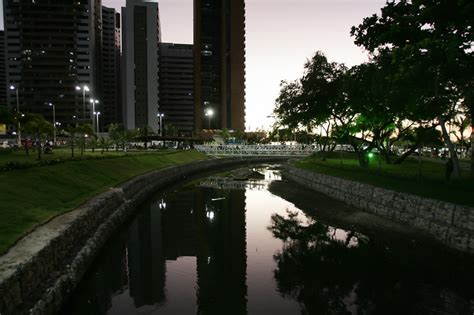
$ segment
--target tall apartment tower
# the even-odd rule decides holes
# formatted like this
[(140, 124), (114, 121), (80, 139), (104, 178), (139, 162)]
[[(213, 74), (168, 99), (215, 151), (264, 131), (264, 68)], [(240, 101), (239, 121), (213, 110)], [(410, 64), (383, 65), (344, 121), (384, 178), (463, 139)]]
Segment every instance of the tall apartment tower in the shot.
[(193, 45), (186, 44), (160, 43), (160, 66), (159, 77), (160, 87), (159, 91), (160, 99), (160, 110), (164, 115), (164, 121), (173, 124), (177, 129), (179, 135), (191, 136), (194, 129), (194, 102), (193, 91), (194, 87), (193, 58)]
[(0, 31), (0, 107), (6, 106), (7, 104), (7, 95), (6, 74), (6, 68), (5, 47), (5, 40), (4, 31)]
[(121, 29), (120, 14), (116, 12), (114, 8), (110, 8), (102, 6), (102, 24), (103, 22), (102, 34), (102, 98), (97, 110), (101, 112), (99, 123), (99, 130), (105, 130), (107, 126), (113, 123), (122, 123), (122, 110), (121, 105), (122, 99), (121, 92), (121, 78), (120, 74), (121, 54)]
[(126, 0), (126, 7), (122, 8), (122, 14), (123, 38), (122, 42), (123, 48), (123, 63), (122, 72), (124, 85), (122, 90), (124, 94), (123, 104), (124, 114), (124, 125), (129, 129), (133, 129), (138, 127), (149, 126), (156, 132), (158, 131), (158, 123), (157, 114), (159, 110), (159, 59), (159, 44), (161, 40), (158, 2), (151, 0)]
[[(195, 89), (195, 128), (199, 130), (208, 128), (219, 129), (223, 128), (245, 130), (245, 5), (244, 0), (194, 0), (194, 35)], [(209, 111), (213, 113), (210, 118), (205, 116)]]
[(6, 76), (7, 86), (11, 86), (7, 94), (7, 100), (9, 107), (16, 110), (17, 94), (21, 112), (40, 113), (51, 121), (53, 115), (51, 108), (45, 105), (50, 102), (55, 104), (56, 112), (56, 120), (64, 124), (75, 123), (83, 118), (85, 122), (90, 122), (92, 118), (89, 102), (83, 102), (83, 93), (75, 89), (79, 86), (83, 87), (87, 85), (89, 90), (85, 95), (88, 99), (101, 94), (100, 80), (94, 80), (100, 76), (101, 69), (99, 60), (101, 40), (101, 0), (63, 1), (46, 0), (42, 1), (29, 1), (3, 0), (4, 13), (6, 56)]

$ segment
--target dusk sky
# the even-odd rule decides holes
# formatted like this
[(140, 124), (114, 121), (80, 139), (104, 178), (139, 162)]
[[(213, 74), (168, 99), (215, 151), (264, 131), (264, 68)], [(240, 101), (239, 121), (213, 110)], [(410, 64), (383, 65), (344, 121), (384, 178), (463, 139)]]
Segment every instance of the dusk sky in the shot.
[[(272, 120), (266, 117), (272, 113), (274, 102), (279, 92), (279, 84), (281, 80), (294, 80), (302, 74), (304, 62), (318, 50), (323, 51), (330, 61), (342, 62), (350, 66), (367, 60), (367, 54), (354, 44), (349, 34), (351, 26), (360, 24), (363, 18), (380, 11), (386, 0), (246, 0), (246, 129), (269, 128)], [(193, 13), (192, 8), (193, 0), (160, 0), (159, 2), (162, 31), (162, 40), (166, 42), (185, 43), (193, 43)], [(118, 11), (125, 4), (125, 0), (103, 0), (103, 5), (116, 7)]]

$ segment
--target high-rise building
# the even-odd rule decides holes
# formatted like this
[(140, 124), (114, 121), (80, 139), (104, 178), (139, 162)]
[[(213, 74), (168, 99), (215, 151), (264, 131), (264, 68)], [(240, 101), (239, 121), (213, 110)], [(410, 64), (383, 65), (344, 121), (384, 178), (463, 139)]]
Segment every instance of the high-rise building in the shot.
[[(207, 128), (216, 129), (226, 128), (244, 130), (245, 126), (245, 5), (244, 0), (194, 0), (194, 35), (195, 89), (195, 128), (199, 130)], [(211, 112), (211, 117), (205, 116)]]
[(0, 31), (0, 107), (6, 106), (7, 104), (7, 94), (6, 75), (6, 69), (5, 48), (5, 40), (4, 31)]
[(193, 63), (193, 46), (188, 44), (160, 43), (160, 63), (159, 80), (160, 112), (164, 114), (163, 121), (173, 124), (177, 129), (179, 135), (191, 136), (194, 129), (194, 109), (193, 86), (194, 82)]
[(124, 114), (124, 123), (127, 129), (132, 129), (137, 127), (150, 126), (154, 131), (158, 131), (158, 121), (157, 116), (159, 109), (159, 81), (159, 44), (161, 40), (158, 2), (151, 0), (126, 0), (126, 7), (122, 8), (123, 46), (123, 62), (122, 73), (124, 86), (122, 90), (124, 94), (123, 104)]
[[(101, 72), (100, 62), (101, 28), (101, 0), (65, 1), (29, 1), (3, 0), (4, 13), (6, 56), (6, 80), (9, 87), (7, 95), (7, 102), (12, 109), (16, 109), (17, 94), (21, 112), (39, 113), (51, 120), (53, 115), (51, 108), (46, 105), (51, 102), (55, 104), (56, 112), (56, 120), (64, 124), (78, 122), (74, 118), (90, 122), (92, 118), (88, 99), (101, 93), (100, 79)], [(85, 93), (78, 91), (75, 87), (81, 87)]]
[(121, 89), (120, 62), (121, 64), (121, 37), (120, 14), (116, 12), (114, 8), (109, 8), (102, 6), (102, 22), (103, 24), (102, 33), (102, 97), (97, 110), (101, 112), (99, 123), (99, 130), (104, 130), (109, 125), (113, 123), (122, 123), (122, 110), (121, 106), (122, 98), (120, 93)]

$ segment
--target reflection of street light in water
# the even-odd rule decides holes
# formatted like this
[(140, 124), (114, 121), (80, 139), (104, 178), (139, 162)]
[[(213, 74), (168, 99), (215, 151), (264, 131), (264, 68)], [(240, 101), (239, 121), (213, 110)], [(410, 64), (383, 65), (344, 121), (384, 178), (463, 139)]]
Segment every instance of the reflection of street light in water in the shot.
[(215, 215), (213, 211), (208, 211), (206, 215), (209, 219), (210, 220), (212, 221), (214, 219)]
[(211, 108), (207, 108), (209, 109), (206, 109), (205, 116), (209, 117), (208, 118), (208, 129), (212, 128), (211, 127), (211, 117), (213, 116), (214, 112)]
[(211, 221), (213, 221), (213, 220), (215, 216), (215, 214), (211, 207), (210, 209), (206, 204), (205, 209), (206, 213), (206, 217)]
[(164, 200), (165, 199), (161, 199), (161, 200), (158, 205), (160, 210), (162, 210), (166, 209), (166, 204)]

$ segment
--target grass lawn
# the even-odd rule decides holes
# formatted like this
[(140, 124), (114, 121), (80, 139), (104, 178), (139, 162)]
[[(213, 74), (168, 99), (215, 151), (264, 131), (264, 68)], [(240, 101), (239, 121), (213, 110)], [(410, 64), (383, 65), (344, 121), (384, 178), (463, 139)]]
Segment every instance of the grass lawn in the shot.
[(206, 158), (203, 154), (193, 151), (169, 151), (156, 154), (133, 154), (111, 159), (73, 161), (55, 165), (0, 172), (0, 254), (4, 253), (16, 240), (28, 232), (36, 225), (46, 221), (56, 215), (79, 206), (88, 199), (111, 187), (119, 184), (134, 176), (156, 169)]
[(469, 178), (468, 170), (463, 170), (461, 178), (456, 180), (446, 181), (445, 176), (445, 163), (423, 160), (420, 165), (417, 159), (408, 159), (400, 165), (391, 165), (381, 161), (380, 165), (377, 155), (372, 159), (368, 169), (361, 168), (353, 155), (347, 154), (339, 156), (339, 154), (332, 154), (324, 162), (321, 158), (314, 155), (295, 163), (297, 167), (324, 174), (340, 177), (394, 190), (465, 205), (474, 206), (474, 180)]
[[(0, 167), (9, 162), (15, 162), (29, 164), (29, 163), (33, 164), (38, 163), (37, 157), (38, 152), (31, 149), (29, 151), (29, 155), (27, 156), (23, 148), (22, 150), (0, 150)], [(74, 155), (75, 159), (98, 157), (115, 157), (136, 154), (148, 154), (165, 153), (174, 152), (169, 150), (151, 151), (131, 151), (127, 152), (111, 150), (106, 151), (102, 154), (100, 149), (96, 149), (93, 153), (91, 149), (87, 149), (84, 153), (84, 156), (81, 157), (79, 148), (75, 148)], [(42, 160), (45, 161), (55, 159), (61, 159), (66, 160), (71, 159), (71, 150), (67, 147), (54, 148), (53, 154), (42, 154)]]

